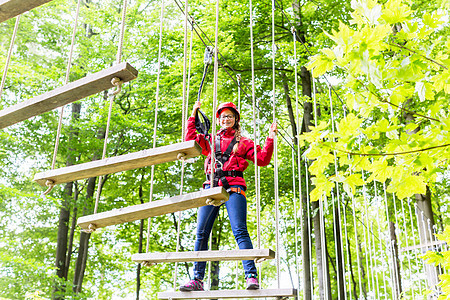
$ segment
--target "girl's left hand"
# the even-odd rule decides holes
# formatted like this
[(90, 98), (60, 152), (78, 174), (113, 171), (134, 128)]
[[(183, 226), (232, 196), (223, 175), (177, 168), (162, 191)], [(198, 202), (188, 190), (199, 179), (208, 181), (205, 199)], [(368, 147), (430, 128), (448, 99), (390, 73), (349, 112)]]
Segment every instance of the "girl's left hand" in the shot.
[(271, 126), (269, 130), (269, 138), (270, 138), (274, 139), (278, 131), (277, 127), (277, 123), (275, 121)]

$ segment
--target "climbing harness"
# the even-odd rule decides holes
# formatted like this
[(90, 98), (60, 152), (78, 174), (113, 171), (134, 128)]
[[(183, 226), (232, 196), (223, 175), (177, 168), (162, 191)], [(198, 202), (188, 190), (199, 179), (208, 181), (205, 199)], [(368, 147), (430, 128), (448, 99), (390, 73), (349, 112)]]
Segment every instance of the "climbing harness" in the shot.
[[(243, 177), (243, 172), (234, 170), (228, 171), (224, 171), (223, 167), (230, 157), (234, 146), (237, 142), (236, 137), (235, 136), (223, 154), (221, 148), (221, 135), (216, 136), (215, 146), (216, 166), (214, 174), (215, 175), (213, 181), (213, 187), (218, 186), (219, 180), (221, 181), (223, 186), (228, 193), (235, 192), (245, 195), (242, 189), (231, 188), (226, 176), (233, 177)], [(207, 176), (209, 180), (210, 178), (209, 173)]]

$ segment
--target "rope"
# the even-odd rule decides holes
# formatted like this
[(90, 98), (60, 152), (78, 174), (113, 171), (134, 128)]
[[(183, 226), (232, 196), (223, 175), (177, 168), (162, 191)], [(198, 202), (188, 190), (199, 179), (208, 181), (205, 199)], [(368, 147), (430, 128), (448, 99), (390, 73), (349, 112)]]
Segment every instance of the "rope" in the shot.
[[(276, 237), (277, 275), (277, 279), (278, 289), (281, 285), (280, 278), (280, 252), (279, 221), (279, 206), (278, 183), (278, 168), (277, 145), (277, 139), (275, 135), (274, 142), (274, 180), (275, 202), (276, 226)], [(272, 81), (273, 89), (272, 93), (273, 109), (273, 122), (276, 122), (276, 90), (275, 63), (277, 47), (275, 43), (275, 0), (272, 0)]]
[(186, 103), (187, 95), (186, 97), (187, 86), (186, 82), (187, 68), (187, 57), (188, 35), (188, 25), (187, 27), (188, 21), (188, 10), (189, 4), (188, 0), (186, 0), (185, 3), (185, 12), (184, 33), (184, 41), (183, 62), (183, 97), (182, 118), (182, 141), (184, 142), (185, 138), (184, 135), (186, 123)]
[[(73, 55), (73, 51), (75, 40), (77, 28), (78, 21), (79, 17), (80, 5), (81, 0), (78, 0), (76, 12), (75, 20), (73, 28), (71, 43), (68, 60), (66, 68), (65, 84), (68, 83), (72, 60)], [(58, 125), (53, 155), (51, 167), (51, 170), (55, 169), (57, 154), (59, 146), (62, 128), (63, 112), (64, 114), (65, 105), (60, 108)], [(43, 194), (44, 196), (50, 193), (54, 186), (54, 182), (51, 180), (47, 180), (45, 185), (49, 187)]]
[[(380, 226), (377, 226), (378, 230), (379, 243), (380, 247), (380, 251), (382, 254), (382, 255), (383, 260), (386, 254), (383, 250), (382, 237), (381, 233)], [(386, 298), (387, 292), (387, 288), (386, 277), (385, 272), (382, 272), (383, 278), (383, 284), (385, 296), (385, 300)], [(374, 191), (375, 197), (377, 200), (378, 196), (378, 193), (376, 181), (374, 181)], [(377, 216), (377, 220), (380, 220), (381, 223), (381, 221), (379, 213), (379, 209), (376, 209)], [(385, 262), (388, 260), (386, 259), (384, 261)], [(383, 261), (380, 262), (382, 264)]]
[[(187, 28), (188, 12), (189, 0), (185, 0), (185, 11), (184, 34), (184, 50), (183, 54), (184, 58), (183, 69), (183, 90), (182, 113), (182, 141), (186, 140), (185, 139), (184, 133), (185, 131), (185, 125), (186, 103), (186, 84), (187, 62)], [(180, 244), (181, 211), (179, 211), (177, 215), (177, 239), (176, 252), (179, 252)], [(184, 180), (185, 162), (184, 157), (181, 157), (182, 163), (181, 185), (180, 190), (180, 195), (184, 194), (183, 193)], [(173, 288), (176, 289), (177, 276), (178, 272), (178, 261), (175, 264), (175, 269), (173, 283)]]
[[(213, 105), (213, 114), (217, 111), (217, 102), (218, 86), (217, 88), (218, 80), (218, 57), (219, 53), (218, 48), (218, 34), (219, 12), (219, 0), (216, 0), (216, 12), (215, 31), (214, 64), (214, 72)], [(211, 178), (210, 182), (213, 183), (214, 181), (214, 176), (215, 156), (214, 145), (211, 149), (211, 173), (210, 178)], [(217, 117), (213, 116), (212, 121), (212, 130), (211, 141), (215, 141), (216, 129), (216, 118)]]
[[(102, 156), (103, 161), (106, 157), (107, 147), (109, 136), (110, 127), (112, 111), (112, 107), (115, 99), (115, 96), (121, 92), (121, 88), (123, 83), (120, 78), (114, 77), (110, 83), (117, 88), (111, 92), (108, 96), (110, 98), (108, 112), (107, 122), (105, 132), (104, 142)], [(122, 52), (124, 37), (125, 26), (125, 22), (127, 6), (127, 0), (124, 0), (123, 3), (122, 16), (120, 32), (120, 35), (118, 43), (118, 48), (116, 58), (116, 64), (119, 64), (121, 61)], [(99, 183), (97, 189), (95, 205), (94, 210), (94, 214), (96, 214), (98, 210), (99, 203), (102, 186), (105, 178), (104, 176), (99, 176)]]
[[(224, 61), (227, 65), (229, 69), (231, 69), (236, 76), (238, 75), (236, 71), (232, 68), (224, 56), (219, 52), (218, 54), (220, 58), (218, 62), (222, 68), (236, 85), (237, 85), (237, 80), (229, 73), (227, 69), (220, 61)], [(207, 41), (211, 44), (213, 44), (212, 42), (197, 23), (195, 23), (194, 19), (189, 15), (191, 19), (189, 22), (190, 22), (193, 27), (195, 24), (200, 31), (205, 37)], [(195, 32), (201, 41), (205, 46), (209, 46), (208, 45), (203, 39), (196, 29), (194, 29)], [(293, 148), (293, 147), (280, 131), (278, 133), (289, 146)], [(242, 86), (240, 86), (240, 90), (242, 90), (247, 98), (248, 98), (252, 97), (246, 92)], [(179, 4), (178, 0), (174, 0), (180, 10), (184, 13), (184, 11), (180, 4)], [(261, 108), (257, 105), (257, 109), (261, 112), (262, 112)], [(279, 129), (283, 129), (283, 127), (279, 124), (278, 123)], [(249, 88), (245, 83), (244, 81), (245, 88)], [(262, 115), (267, 118), (269, 117), (264, 114)]]
[[(176, 252), (179, 252), (180, 246), (180, 234), (181, 228), (180, 230), (181, 224), (181, 211), (178, 211), (177, 216), (177, 237)], [(183, 157), (181, 160), (182, 161), (181, 176), (181, 180), (180, 195), (184, 194), (183, 193), (184, 181), (185, 165), (185, 161)], [(174, 269), (173, 288), (176, 289), (177, 278), (178, 270), (178, 262), (176, 262), (175, 265)]]
[[(339, 188), (339, 183), (337, 182), (335, 183), (336, 195), (336, 199), (338, 203), (337, 208), (338, 206), (338, 216), (336, 216), (334, 198), (332, 202), (333, 208), (333, 221), (339, 223), (339, 227), (342, 228), (342, 225), (340, 215), (340, 206), (339, 201), (340, 201), (339, 197), (340, 193)], [(333, 105), (331, 93), (329, 92), (331, 118), (332, 132), (333, 136), (332, 141), (335, 141), (334, 137), (335, 129), (335, 121)], [(341, 250), (341, 256), (344, 261), (344, 253), (342, 240), (340, 232), (339, 235), (340, 239), (339, 244), (341, 245), (340, 249), (337, 249), (337, 243), (335, 243), (335, 249), (336, 253)], [(339, 173), (338, 168), (338, 163), (337, 158), (336, 151), (333, 151), (334, 159), (335, 174), (337, 177)], [(316, 104), (315, 81), (316, 80), (312, 79), (313, 85), (314, 111), (317, 112)], [(344, 298), (347, 299), (346, 285), (344, 282)], [(335, 225), (334, 230), (335, 240), (337, 237), (337, 230)], [(340, 287), (340, 276), (337, 276), (337, 282), (338, 282), (337, 286)], [(338, 265), (338, 257), (336, 254), (336, 265)], [(345, 266), (343, 266), (344, 272), (345, 270)], [(317, 121), (316, 124), (317, 127)]]
[(125, 24), (127, 9), (127, 0), (123, 0), (123, 6), (121, 23), (120, 32), (120, 36), (119, 40), (118, 49), (116, 56), (116, 64), (119, 64), (121, 61), (122, 53), (124, 38), (125, 28)]
[[(297, 153), (298, 175), (299, 197), (300, 214), (301, 234), (302, 238), (301, 239), (301, 246), (302, 252), (304, 247), (303, 232), (303, 219), (304, 215), (303, 213), (302, 184), (301, 179), (302, 181), (301, 170), (301, 158), (300, 141), (298, 137), (301, 131), (301, 128), (299, 116), (299, 107), (298, 78), (297, 73), (298, 75), (298, 69), (297, 52), (295, 34), (295, 28), (291, 26), (291, 30), (293, 34), (294, 61), (295, 61), (294, 67), (295, 75), (294, 77), (295, 83), (296, 121), (297, 131)], [(300, 279), (298, 278), (297, 298), (300, 299)], [(302, 267), (304, 262), (302, 258)]]
[[(153, 133), (153, 149), (156, 148), (156, 137), (158, 120), (159, 100), (160, 83), (161, 65), (162, 40), (163, 27), (164, 13), (164, 4), (165, 6), (164, 0), (161, 0), (160, 21), (159, 39), (158, 54), (158, 67), (156, 87), (155, 114)], [(152, 165), (151, 168), (150, 191), (149, 196), (149, 202), (152, 202), (153, 198), (154, 179), (155, 169), (155, 165)], [(151, 218), (148, 218), (146, 250), (147, 254), (149, 252), (151, 223)]]
[(291, 151), (292, 171), (292, 178), (293, 194), (294, 216), (294, 231), (295, 253), (295, 263), (297, 278), (297, 299), (299, 298), (300, 282), (298, 259), (298, 239), (297, 234), (298, 230), (297, 221), (297, 205), (296, 190), (295, 188), (296, 184), (296, 180), (295, 173), (296, 175), (295, 164), (295, 151), (293, 150)]
[[(254, 149), (254, 153), (257, 154), (257, 130), (258, 126), (256, 118), (256, 101), (255, 82), (254, 59), (254, 45), (253, 28), (254, 24), (253, 19), (253, 9), (252, 0), (249, 0), (250, 22), (249, 26), (250, 32), (250, 41), (251, 63), (251, 77), (252, 105), (253, 131)], [(258, 179), (258, 168), (257, 155), (255, 155), (254, 158), (255, 189), (256, 195), (257, 226), (257, 248), (260, 249), (261, 247), (261, 232), (260, 199)], [(240, 95), (240, 88), (239, 91), (239, 97)]]
[(2, 78), (0, 88), (0, 100), (2, 95), (6, 80), (7, 73), (9, 68), (10, 61), (12, 56), (13, 48), (15, 41), (16, 36), (18, 31), (18, 28), (20, 20), (21, 15), (18, 15), (16, 19), (12, 37), (11, 38), (10, 45), (8, 53)]

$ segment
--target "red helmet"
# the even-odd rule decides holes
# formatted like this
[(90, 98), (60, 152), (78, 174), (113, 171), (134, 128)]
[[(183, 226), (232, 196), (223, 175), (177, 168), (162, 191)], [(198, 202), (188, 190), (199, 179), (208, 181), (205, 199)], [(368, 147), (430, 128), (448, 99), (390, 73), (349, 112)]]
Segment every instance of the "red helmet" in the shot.
[(225, 109), (229, 109), (233, 111), (235, 114), (236, 118), (236, 122), (239, 122), (240, 118), (240, 115), (238, 110), (235, 104), (231, 102), (228, 102), (220, 104), (218, 108), (216, 113), (216, 117), (218, 118), (220, 117), (220, 113)]

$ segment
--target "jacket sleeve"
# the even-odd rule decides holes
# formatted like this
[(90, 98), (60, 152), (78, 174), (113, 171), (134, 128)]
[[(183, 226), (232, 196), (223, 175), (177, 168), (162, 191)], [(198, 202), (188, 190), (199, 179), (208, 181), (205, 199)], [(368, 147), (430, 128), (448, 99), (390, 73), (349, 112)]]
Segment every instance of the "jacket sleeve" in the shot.
[(201, 146), (202, 150), (202, 154), (207, 156), (210, 152), (210, 147), (208, 142), (203, 134), (197, 134), (195, 124), (195, 118), (191, 116), (188, 118), (187, 125), (185, 135), (185, 141), (194, 140)]
[[(268, 137), (266, 140), (264, 147), (262, 149), (258, 144), (257, 147), (257, 160), (258, 166), (266, 166), (270, 163), (272, 156), (274, 148), (274, 143), (273, 139)], [(249, 147), (245, 158), (253, 162), (254, 162), (254, 142), (251, 140), (249, 140), (248, 147)]]

